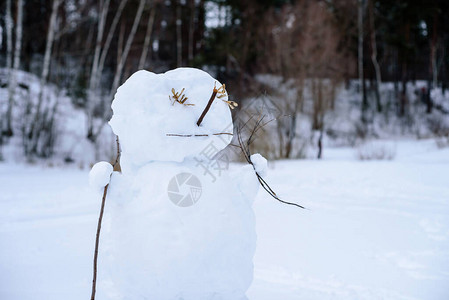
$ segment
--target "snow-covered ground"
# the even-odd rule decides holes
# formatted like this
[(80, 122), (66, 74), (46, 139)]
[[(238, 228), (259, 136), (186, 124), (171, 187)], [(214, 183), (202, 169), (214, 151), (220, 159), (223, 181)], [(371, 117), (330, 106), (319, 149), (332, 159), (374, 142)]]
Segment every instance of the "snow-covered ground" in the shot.
[[(256, 212), (258, 241), (255, 259), (254, 281), (248, 293), (250, 300), (296, 299), (449, 299), (449, 147), (439, 149), (433, 140), (416, 142), (406, 141), (390, 142), (388, 148), (394, 148), (395, 159), (380, 161), (360, 161), (356, 159), (357, 151), (350, 149), (325, 149), (324, 160), (272, 161), (267, 181), (284, 200), (295, 201), (306, 206), (306, 211), (280, 204), (261, 190), (254, 206)], [(87, 170), (53, 168), (7, 164), (0, 164), (0, 299), (10, 300), (45, 299), (89, 299), (93, 248), (100, 197), (89, 189)], [(105, 299), (105, 290), (110, 287), (100, 276), (98, 299)]]

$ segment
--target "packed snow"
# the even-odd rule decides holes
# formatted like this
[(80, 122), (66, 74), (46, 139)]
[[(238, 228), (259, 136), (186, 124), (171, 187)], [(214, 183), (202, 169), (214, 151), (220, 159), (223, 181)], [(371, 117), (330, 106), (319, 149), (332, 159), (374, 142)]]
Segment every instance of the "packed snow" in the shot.
[[(110, 281), (112, 286), (107, 292), (107, 299), (210, 300), (214, 299), (231, 300), (243, 300), (253, 278), (253, 258), (256, 246), (255, 222), (252, 205), (259, 186), (254, 170), (248, 165), (232, 171), (222, 165), (213, 181), (199, 180), (208, 172), (212, 172), (215, 166), (205, 166), (203, 161), (208, 158), (218, 164), (214, 157), (231, 142), (233, 128), (230, 109), (228, 105), (225, 87), (204, 71), (191, 68), (180, 68), (161, 74), (156, 74), (146, 71), (136, 72), (119, 88), (112, 104), (113, 114), (110, 124), (119, 141), (122, 149), (120, 163), (122, 174), (114, 173), (108, 191), (108, 205), (105, 218), (104, 242), (101, 253), (104, 259), (100, 264), (102, 277)], [(214, 99), (207, 113), (203, 115), (203, 110), (209, 106), (210, 99)], [(93, 174), (103, 167), (94, 165)], [(205, 116), (198, 126), (200, 116)], [(216, 135), (224, 132), (229, 134)]]
[[(123, 172), (127, 172), (133, 165), (141, 165), (151, 161), (173, 161), (182, 162), (185, 157), (197, 155), (211, 143), (216, 147), (222, 149), (230, 142), (232, 135), (212, 135), (222, 133), (228, 133), (232, 134), (233, 130), (231, 113), (226, 102), (227, 94), (218, 94), (199, 127), (197, 121), (211, 97), (214, 87), (220, 88), (221, 84), (207, 73), (198, 69), (188, 68), (179, 68), (162, 74), (157, 74), (143, 70), (135, 73), (118, 89), (112, 105), (113, 115), (110, 124), (115, 134), (119, 135), (122, 151), (121, 164)], [(208, 136), (198, 136), (193, 138), (174, 136), (172, 135), (210, 135)], [(176, 93), (180, 101), (184, 95), (187, 99), (183, 104), (176, 102)]]
[[(247, 294), (250, 300), (337, 299), (407, 299), (440, 300), (449, 298), (449, 186), (448, 182), (449, 148), (438, 148), (434, 140), (418, 141), (395, 141), (395, 159), (378, 161), (360, 161), (353, 149), (326, 149), (323, 160), (274, 161), (270, 163), (267, 181), (283, 199), (306, 205), (307, 211), (277, 203), (261, 189), (254, 203), (257, 237), (257, 246), (254, 261), (254, 280)], [(0, 299), (16, 300), (87, 299), (90, 294), (94, 240), (101, 196), (92, 193), (87, 181), (88, 170), (52, 168), (6, 164), (0, 165)], [(101, 264), (97, 299), (109, 299), (107, 293), (115, 286), (104, 276), (105, 266)], [(107, 243), (104, 234), (100, 246), (102, 250)], [(202, 183), (210, 179), (202, 174), (199, 178)], [(111, 201), (107, 200), (106, 211), (111, 209)], [(100, 254), (100, 263), (107, 258)]]
[(108, 162), (106, 162), (102, 161), (95, 164), (92, 168), (89, 174), (89, 185), (94, 189), (99, 189), (103, 188), (109, 183), (111, 175), (113, 171), (113, 166)]

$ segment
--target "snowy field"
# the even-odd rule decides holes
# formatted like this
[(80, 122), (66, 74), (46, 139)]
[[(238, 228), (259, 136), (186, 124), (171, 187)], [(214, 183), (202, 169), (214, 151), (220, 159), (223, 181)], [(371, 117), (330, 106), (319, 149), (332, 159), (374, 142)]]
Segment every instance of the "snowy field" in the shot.
[[(261, 190), (255, 203), (258, 241), (255, 259), (255, 278), (248, 294), (249, 300), (339, 299), (449, 299), (449, 148), (437, 149), (435, 142), (429, 140), (418, 142), (405, 141), (393, 143), (395, 159), (380, 161), (358, 161), (354, 149), (325, 149), (324, 160), (278, 161), (273, 163), (267, 180), (282, 198), (305, 205), (307, 210), (281, 205)], [(95, 231), (100, 200), (88, 187), (88, 171), (71, 168), (47, 168), (10, 164), (0, 164), (0, 300), (15, 300), (88, 299), (90, 295), (91, 270)], [(108, 283), (103, 281), (100, 272), (98, 299), (104, 299)]]

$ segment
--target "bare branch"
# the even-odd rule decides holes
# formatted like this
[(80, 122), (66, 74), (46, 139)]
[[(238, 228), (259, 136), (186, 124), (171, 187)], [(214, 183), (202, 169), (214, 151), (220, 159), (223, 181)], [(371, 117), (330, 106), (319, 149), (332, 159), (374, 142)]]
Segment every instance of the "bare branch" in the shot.
[(213, 136), (224, 135), (228, 135), (233, 136), (233, 134), (231, 133), (227, 133), (223, 132), (225, 133), (217, 133), (209, 135), (210, 134), (166, 134), (166, 136), (181, 137), (205, 137), (213, 135)]
[(97, 268), (98, 252), (99, 246), (99, 242), (101, 227), (103, 215), (104, 213), (104, 209), (106, 197), (109, 184), (107, 184), (104, 188), (104, 190), (102, 200), (100, 213), (97, 226), (96, 239), (94, 255), (93, 277), (92, 285), (91, 300), (95, 300), (96, 288)]
[(245, 143), (242, 136), (242, 131), (247, 124), (247, 122), (242, 126), (237, 129), (237, 137), (239, 145), (232, 145), (240, 148), (247, 162), (252, 165), (255, 172), (257, 178), (260, 184), (268, 194), (278, 201), (285, 204), (295, 206), (304, 209), (306, 208), (298, 204), (280, 199), (277, 195), (271, 188), (268, 184), (256, 170), (252, 161), (251, 160), (250, 144), (254, 141), (254, 137), (256, 132), (265, 125), (274, 120), (274, 119), (264, 123), (261, 125), (262, 122), (265, 117), (265, 115), (260, 116), (255, 125), (250, 132), (249, 137)]
[[(96, 288), (97, 271), (98, 259), (98, 253), (100, 237), (101, 227), (104, 211), (105, 203), (108, 189), (110, 182), (104, 188), (102, 199), (100, 212), (97, 226), (95, 246), (94, 254), (93, 271), (92, 289), (91, 294), (91, 300), (95, 300)], [(117, 150), (115, 162), (113, 163), (114, 171), (119, 164), (121, 153), (120, 149), (120, 145), (118, 136), (116, 136), (116, 140)]]
[(211, 106), (218, 92), (218, 89), (214, 85), (213, 92), (208, 103), (202, 113), (200, 117), (197, 122), (197, 126), (200, 126), (204, 118)]

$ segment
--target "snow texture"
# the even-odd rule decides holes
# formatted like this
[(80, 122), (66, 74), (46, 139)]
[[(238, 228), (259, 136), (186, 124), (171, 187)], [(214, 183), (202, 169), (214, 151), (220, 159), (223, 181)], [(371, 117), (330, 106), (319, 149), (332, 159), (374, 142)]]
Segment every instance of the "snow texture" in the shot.
[[(100, 267), (113, 284), (106, 295), (110, 299), (206, 300), (218, 299), (227, 300), (247, 299), (245, 295), (253, 279), (253, 258), (256, 246), (255, 219), (252, 205), (259, 187), (253, 168), (248, 165), (231, 172), (224, 168), (213, 183), (198, 165), (201, 154), (212, 146), (216, 150), (220, 150), (230, 143), (231, 135), (217, 136), (213, 133), (233, 132), (230, 109), (224, 101), (228, 97), (216, 98), (201, 125), (197, 127), (197, 121), (208, 102), (215, 85), (218, 89), (222, 85), (205, 72), (197, 69), (181, 68), (162, 74), (140, 71), (131, 76), (118, 90), (112, 105), (114, 113), (110, 123), (114, 132), (118, 135), (122, 149), (121, 162), (122, 174), (113, 173), (108, 195), (101, 257), (105, 257)], [(177, 93), (183, 90), (188, 99), (185, 103), (195, 104), (188, 106), (173, 101), (172, 87)], [(167, 136), (167, 134), (193, 135), (199, 134), (208, 136)]]
[[(233, 133), (231, 111), (223, 100), (227, 100), (227, 96), (215, 100), (207, 113), (200, 126), (195, 125), (211, 97), (214, 86), (218, 88), (222, 85), (207, 73), (198, 69), (188, 68), (181, 68), (161, 74), (155, 74), (144, 70), (134, 73), (118, 90), (112, 105), (113, 115), (110, 124), (115, 134), (119, 136), (122, 149), (121, 166), (124, 173), (128, 172), (133, 166), (140, 166), (151, 161), (172, 161), (181, 162), (187, 157), (192, 157), (198, 154), (212, 142), (217, 149), (222, 149), (228, 145), (232, 137), (231, 135), (213, 135), (219, 133)], [(183, 95), (188, 98), (184, 104), (195, 104), (187, 106), (173, 101), (172, 88), (178, 94), (184, 89)], [(169, 136), (170, 134), (193, 135), (211, 135), (206, 137), (185, 137)]]
[(89, 183), (92, 188), (97, 189), (101, 189), (103, 188), (109, 183), (111, 175), (113, 171), (113, 166), (108, 162), (103, 161), (95, 164), (92, 168), (89, 174)]
[[(246, 295), (251, 300), (301, 300), (375, 300), (379, 299), (398, 300), (410, 299), (431, 300), (449, 299), (449, 187), (448, 183), (449, 147), (438, 148), (434, 140), (427, 139), (418, 141), (402, 140), (396, 142), (396, 155), (393, 160), (375, 161), (361, 161), (356, 158), (356, 150), (349, 148), (329, 148), (323, 160), (299, 160), (277, 161), (271, 163), (267, 180), (280, 197), (305, 205), (309, 210), (300, 210), (280, 204), (260, 189), (253, 206), (257, 222), (257, 248), (254, 260), (254, 280)], [(54, 168), (4, 163), (0, 167), (0, 300), (70, 300), (89, 299), (92, 279), (92, 256), (101, 197), (86, 185), (87, 171), (74, 168)], [(111, 299), (108, 294), (116, 285), (106, 277), (104, 253), (100, 253), (97, 300)], [(201, 197), (195, 206), (177, 209), (183, 215), (188, 211), (199, 217), (204, 217), (195, 209), (209, 200)], [(172, 282), (160, 282), (168, 290), (178, 287)], [(110, 186), (118, 188), (114, 179), (125, 177), (113, 173)], [(209, 264), (196, 267), (199, 272), (209, 272)], [(100, 249), (104, 248), (107, 238), (102, 230)], [(170, 220), (178, 224), (187, 217), (179, 219), (173, 216)], [(106, 213), (111, 209), (109, 196), (106, 202)], [(138, 259), (128, 257), (130, 264), (137, 264)], [(155, 229), (142, 227), (141, 232), (148, 232)], [(231, 169), (241, 169), (241, 165), (231, 165)], [(178, 232), (189, 228), (181, 226)], [(102, 229), (108, 229), (105, 221)]]

